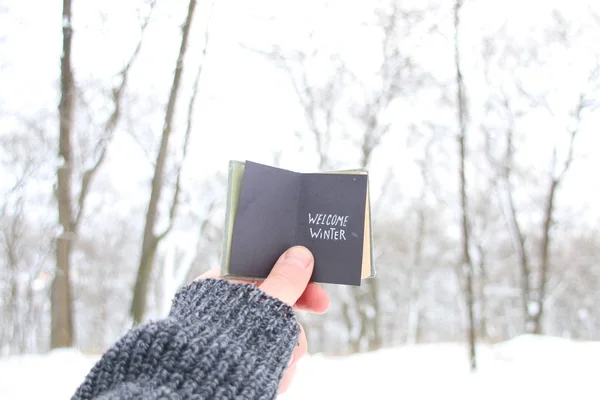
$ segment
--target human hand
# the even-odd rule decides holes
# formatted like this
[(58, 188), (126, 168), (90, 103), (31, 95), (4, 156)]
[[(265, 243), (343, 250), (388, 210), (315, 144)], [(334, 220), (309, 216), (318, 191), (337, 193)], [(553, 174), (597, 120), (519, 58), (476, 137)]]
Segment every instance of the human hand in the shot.
[[(296, 246), (287, 250), (278, 260), (267, 278), (261, 282), (253, 281), (229, 280), (234, 282), (255, 284), (260, 289), (270, 296), (274, 297), (291, 306), (296, 310), (301, 310), (316, 313), (323, 313), (329, 308), (329, 298), (327, 292), (319, 285), (309, 281), (314, 267), (314, 257), (306, 247)], [(289, 365), (284, 373), (280, 386), (280, 394), (288, 389), (295, 374), (297, 363), (307, 352), (307, 341), (304, 329), (300, 324), (299, 344), (293, 352)], [(198, 279), (215, 278), (221, 278), (218, 269), (212, 269), (199, 277)]]

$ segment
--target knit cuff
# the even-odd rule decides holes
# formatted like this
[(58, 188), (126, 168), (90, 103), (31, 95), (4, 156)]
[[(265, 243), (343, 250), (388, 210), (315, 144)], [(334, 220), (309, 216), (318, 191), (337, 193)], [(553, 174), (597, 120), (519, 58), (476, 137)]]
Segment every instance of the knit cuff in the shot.
[(294, 311), (290, 306), (268, 295), (253, 285), (234, 283), (219, 279), (206, 279), (195, 281), (179, 290), (173, 300), (169, 316), (190, 323), (196, 323), (204, 319), (209, 315), (213, 320), (216, 311), (221, 317), (227, 314), (231, 317), (250, 318), (256, 322), (265, 322), (271, 325), (275, 324), (280, 329), (286, 331), (291, 329), (293, 334), (298, 332)]
[(192, 283), (179, 291), (176, 295), (168, 318), (143, 325), (129, 332), (107, 351), (92, 370), (73, 398), (78, 400), (103, 399), (192, 399), (274, 399), (283, 373), (298, 342), (299, 327), (291, 307), (267, 295), (252, 285), (235, 284), (224, 280), (209, 279)]
[[(266, 294), (254, 285), (232, 283), (225, 280), (207, 279), (194, 282), (181, 289), (174, 298), (169, 317), (180, 321), (186, 331), (194, 337), (202, 347), (207, 346), (211, 348), (208, 356), (204, 350), (196, 362), (207, 365), (206, 369), (211, 370), (210, 381), (224, 383), (238, 393), (234, 398), (246, 398), (240, 394), (271, 393), (266, 398), (275, 397), (278, 384), (295, 348), (298, 344), (300, 329), (295, 317), (292, 307)], [(215, 395), (221, 391), (215, 388)]]
[[(260, 344), (261, 350), (272, 351), (264, 347), (281, 347), (281, 342), (291, 342), (294, 347), (297, 343), (300, 330), (292, 307), (275, 298), (268, 295), (253, 285), (234, 283), (225, 280), (215, 279), (207, 279), (193, 282), (179, 291), (174, 298), (169, 316), (177, 319), (185, 324), (199, 325), (204, 330), (209, 330), (214, 332), (203, 332), (209, 336), (216, 335), (222, 338), (226, 337), (234, 339), (237, 343), (252, 347)], [(269, 339), (267, 343), (263, 342), (265, 338)]]

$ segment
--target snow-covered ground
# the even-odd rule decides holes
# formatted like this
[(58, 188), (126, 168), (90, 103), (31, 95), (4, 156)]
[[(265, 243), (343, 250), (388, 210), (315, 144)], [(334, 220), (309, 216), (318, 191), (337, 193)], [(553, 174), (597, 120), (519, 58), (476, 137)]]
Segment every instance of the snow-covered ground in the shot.
[[(298, 367), (298, 375), (289, 392), (280, 400), (355, 399), (471, 399), (501, 400), (600, 399), (600, 342), (579, 342), (547, 337), (522, 336), (511, 341), (491, 346), (480, 346), (480, 370), (473, 375), (468, 372), (465, 347), (461, 344), (438, 344), (407, 346), (366, 354), (338, 358), (315, 355), (306, 358)], [(0, 358), (0, 399), (44, 399), (49, 400), (68, 399), (97, 358), (83, 355), (74, 350), (61, 350), (46, 355)]]

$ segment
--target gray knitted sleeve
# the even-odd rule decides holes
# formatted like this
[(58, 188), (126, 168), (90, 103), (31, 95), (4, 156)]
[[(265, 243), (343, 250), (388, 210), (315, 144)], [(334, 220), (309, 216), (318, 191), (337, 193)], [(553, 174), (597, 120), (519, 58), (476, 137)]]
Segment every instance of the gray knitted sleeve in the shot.
[(299, 328), (291, 307), (267, 295), (252, 285), (235, 284), (222, 280), (209, 279), (195, 282), (181, 289), (175, 296), (169, 316), (163, 320), (146, 324), (129, 332), (107, 351), (93, 368), (71, 400), (100, 400), (167, 399), (171, 400), (232, 399), (274, 399), (284, 370), (298, 341)]

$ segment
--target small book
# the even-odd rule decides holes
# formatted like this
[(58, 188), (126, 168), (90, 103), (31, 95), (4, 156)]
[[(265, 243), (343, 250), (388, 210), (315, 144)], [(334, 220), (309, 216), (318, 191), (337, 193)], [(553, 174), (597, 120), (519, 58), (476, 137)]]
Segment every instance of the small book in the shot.
[(367, 170), (340, 171), (321, 173), (300, 173), (251, 162), (230, 161), (229, 168), (227, 206), (222, 255), (222, 275), (231, 278), (258, 280), (265, 279), (282, 252), (295, 245), (302, 245), (311, 250), (316, 260), (311, 281), (317, 282), (359, 286), (362, 279), (374, 276), (368, 177)]

